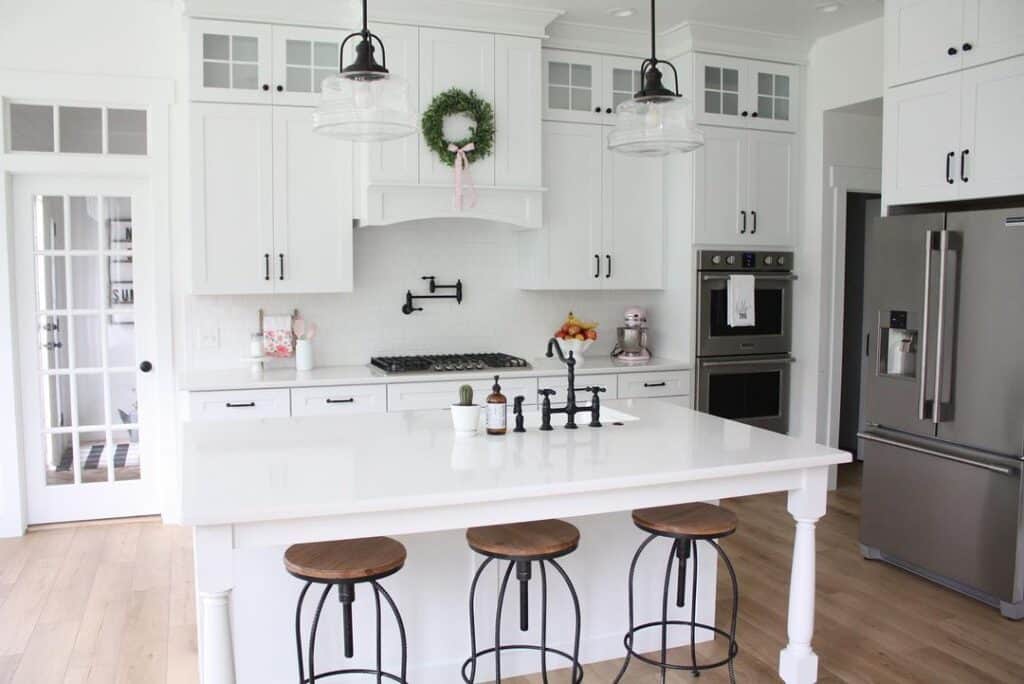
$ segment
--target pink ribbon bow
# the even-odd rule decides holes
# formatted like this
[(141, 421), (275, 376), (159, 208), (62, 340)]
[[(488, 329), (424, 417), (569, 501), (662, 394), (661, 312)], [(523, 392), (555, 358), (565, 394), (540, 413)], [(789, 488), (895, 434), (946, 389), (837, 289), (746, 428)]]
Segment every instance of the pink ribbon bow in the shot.
[(467, 197), (467, 205), (470, 209), (476, 205), (477, 195), (471, 176), (468, 170), (469, 163), (466, 153), (475, 150), (475, 144), (471, 142), (463, 146), (459, 147), (453, 143), (448, 144), (448, 150), (455, 153), (454, 167), (455, 175), (455, 184), (454, 207), (461, 212), (463, 208), (463, 194), (465, 189)]

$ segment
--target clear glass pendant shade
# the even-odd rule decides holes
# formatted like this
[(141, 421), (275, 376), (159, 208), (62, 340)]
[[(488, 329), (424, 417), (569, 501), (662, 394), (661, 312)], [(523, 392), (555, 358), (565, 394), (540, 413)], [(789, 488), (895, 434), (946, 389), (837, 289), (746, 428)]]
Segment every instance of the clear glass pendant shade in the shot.
[(694, 124), (690, 103), (686, 98), (679, 96), (665, 97), (639, 97), (621, 103), (616, 109), (615, 129), (609, 134), (608, 148), (617, 152), (639, 156), (662, 156), (673, 153), (688, 153), (704, 145), (704, 135)]
[(322, 84), (320, 104), (313, 116), (313, 129), (318, 133), (345, 140), (360, 142), (377, 142), (391, 140), (411, 135), (417, 130), (417, 116), (412, 107), (407, 81), (386, 72), (345, 72), (325, 78)]

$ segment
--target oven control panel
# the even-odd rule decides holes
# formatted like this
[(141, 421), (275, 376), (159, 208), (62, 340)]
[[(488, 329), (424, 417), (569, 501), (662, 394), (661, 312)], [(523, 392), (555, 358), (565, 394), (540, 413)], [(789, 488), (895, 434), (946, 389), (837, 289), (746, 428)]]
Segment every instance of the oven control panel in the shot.
[(756, 251), (699, 250), (697, 254), (699, 270), (710, 271), (734, 271), (741, 272), (745, 271), (756, 272), (761, 271), (788, 272), (792, 271), (793, 263), (793, 252)]

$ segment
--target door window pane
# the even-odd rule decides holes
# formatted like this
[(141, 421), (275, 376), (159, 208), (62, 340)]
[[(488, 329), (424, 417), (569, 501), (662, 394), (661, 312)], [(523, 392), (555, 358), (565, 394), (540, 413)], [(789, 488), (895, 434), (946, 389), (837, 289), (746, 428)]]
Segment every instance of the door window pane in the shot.
[(75, 405), (77, 409), (78, 426), (101, 426), (105, 424), (104, 377), (102, 373), (79, 373), (74, 376)]
[(136, 350), (135, 343), (135, 329), (133, 325), (119, 324), (108, 319), (107, 324), (108, 365), (112, 368), (132, 368), (132, 380), (134, 383), (134, 374)]
[(79, 256), (70, 256), (71, 266), (71, 290), (73, 304), (76, 309), (99, 309), (101, 300), (100, 294), (101, 288), (100, 259), (99, 255)]
[(60, 141), (60, 151), (64, 153), (102, 153), (102, 108), (60, 106), (59, 111)]
[(70, 375), (51, 375), (46, 377), (44, 381), (43, 403), (44, 409), (44, 426), (50, 428), (57, 428), (70, 427), (72, 423), (71, 406)]
[(61, 485), (74, 483), (72, 434), (62, 433), (58, 434), (43, 435), (45, 457), (47, 469), (47, 485)]
[(130, 372), (113, 372), (109, 374), (111, 404), (109, 420), (110, 425), (118, 425), (130, 423), (137, 423), (137, 409), (135, 375), (134, 371)]
[(67, 285), (66, 258), (62, 256), (37, 256), (36, 278), (37, 298), (37, 304), (42, 308), (48, 310), (58, 310), (67, 308)]
[(94, 197), (82, 197), (74, 196), (69, 198), (70, 238), (71, 250), (97, 250), (99, 246), (99, 220), (100, 216), (98, 199)]
[(15, 151), (37, 151), (50, 152), (54, 151), (54, 134), (53, 107), (46, 105), (31, 105), (11, 103), (8, 110), (10, 119), (10, 150)]
[(113, 457), (114, 463), (114, 476), (116, 481), (140, 479), (140, 461), (138, 428), (128, 428), (113, 431), (112, 436), (114, 451)]
[(108, 109), (107, 113), (108, 121), (108, 154), (122, 154), (143, 155), (147, 154), (147, 116), (145, 110), (116, 109)]
[(97, 315), (79, 315), (73, 317), (72, 325), (73, 329), (71, 336), (75, 367), (79, 369), (86, 368), (102, 368), (102, 356), (101, 317)]
[(108, 478), (108, 461), (109, 457), (107, 440), (105, 431), (88, 431), (77, 434), (79, 449), (79, 466), (81, 474), (81, 482), (86, 483), (105, 482)]
[(38, 196), (34, 199), (36, 203), (35, 212), (35, 249), (40, 250), (65, 250), (64, 202), (62, 196)]

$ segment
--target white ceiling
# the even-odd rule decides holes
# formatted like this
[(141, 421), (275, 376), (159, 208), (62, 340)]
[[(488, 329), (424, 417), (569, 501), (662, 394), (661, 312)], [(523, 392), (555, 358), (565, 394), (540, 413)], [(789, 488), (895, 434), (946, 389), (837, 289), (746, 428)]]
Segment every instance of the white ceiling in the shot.
[[(796, 36), (811, 39), (832, 33), (881, 16), (883, 8), (881, 0), (661, 0), (657, 5), (658, 32), (684, 22), (700, 22)], [(567, 11), (558, 21), (580, 23), (648, 32), (650, 8), (649, 0), (518, 0), (517, 5), (561, 9)], [(607, 11), (614, 8), (630, 8), (636, 10), (632, 17), (621, 18), (612, 16)], [(815, 6), (826, 3), (839, 5), (838, 10), (830, 13), (819, 11)]]

